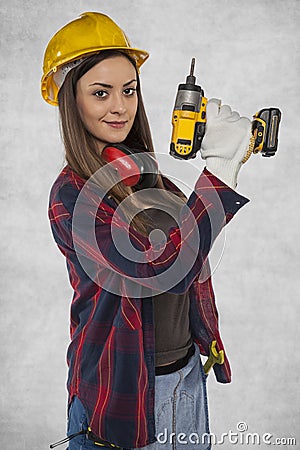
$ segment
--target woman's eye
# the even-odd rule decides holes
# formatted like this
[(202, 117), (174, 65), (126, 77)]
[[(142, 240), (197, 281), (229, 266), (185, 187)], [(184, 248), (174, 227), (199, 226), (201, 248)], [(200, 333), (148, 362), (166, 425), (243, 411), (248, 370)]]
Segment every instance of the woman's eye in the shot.
[(106, 91), (100, 90), (96, 92), (95, 91), (94, 95), (99, 98), (103, 98), (107, 96), (108, 94)]
[(131, 96), (135, 94), (136, 90), (135, 88), (127, 88), (124, 90), (124, 94), (127, 96)]

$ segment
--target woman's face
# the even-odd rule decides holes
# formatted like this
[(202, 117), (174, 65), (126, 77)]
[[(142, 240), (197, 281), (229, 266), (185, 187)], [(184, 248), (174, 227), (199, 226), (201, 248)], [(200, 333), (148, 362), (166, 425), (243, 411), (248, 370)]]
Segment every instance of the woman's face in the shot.
[(131, 129), (135, 118), (138, 104), (138, 99), (136, 90), (137, 84), (137, 75), (134, 67), (126, 57), (120, 56), (116, 56), (102, 61), (95, 65), (78, 80), (77, 85), (76, 101), (81, 118), (86, 128), (93, 136), (97, 138), (100, 152), (107, 143), (120, 143), (125, 140)]

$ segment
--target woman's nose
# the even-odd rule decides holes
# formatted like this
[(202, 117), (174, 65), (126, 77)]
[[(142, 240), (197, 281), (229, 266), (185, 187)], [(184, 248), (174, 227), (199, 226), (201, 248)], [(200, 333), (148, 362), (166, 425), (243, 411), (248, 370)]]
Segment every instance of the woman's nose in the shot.
[(123, 114), (126, 110), (125, 100), (122, 94), (117, 94), (113, 96), (111, 106), (111, 113), (114, 113)]

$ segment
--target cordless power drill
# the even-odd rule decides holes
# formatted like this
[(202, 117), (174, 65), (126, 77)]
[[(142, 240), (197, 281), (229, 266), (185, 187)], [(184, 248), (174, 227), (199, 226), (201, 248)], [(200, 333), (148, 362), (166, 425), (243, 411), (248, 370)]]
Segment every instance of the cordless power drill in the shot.
[[(205, 132), (207, 99), (201, 86), (196, 84), (196, 77), (194, 76), (195, 58), (192, 58), (190, 73), (186, 79), (186, 83), (179, 85), (175, 102), (172, 119), (172, 125), (173, 127), (170, 148), (170, 154), (174, 157), (180, 159), (187, 159), (194, 158), (200, 149)], [(252, 135), (247, 153), (242, 162), (247, 161), (251, 154), (261, 152), (262, 156), (269, 157), (275, 155), (278, 145), (278, 141), (279, 125), (281, 117), (281, 111), (277, 108), (272, 107), (262, 109), (253, 116), (252, 129)]]

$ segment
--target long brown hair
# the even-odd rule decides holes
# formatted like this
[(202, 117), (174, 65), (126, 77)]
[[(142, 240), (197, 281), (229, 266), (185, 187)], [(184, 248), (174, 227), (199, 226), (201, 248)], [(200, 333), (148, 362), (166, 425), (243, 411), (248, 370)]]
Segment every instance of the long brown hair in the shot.
[[(67, 75), (58, 95), (60, 122), (62, 137), (65, 149), (65, 157), (68, 164), (80, 177), (87, 180), (106, 164), (99, 153), (96, 139), (85, 127), (78, 111), (76, 100), (76, 86), (79, 79), (89, 70), (95, 65), (106, 59), (122, 55), (126, 57), (132, 64), (136, 70), (137, 82), (138, 107), (133, 125), (126, 139), (123, 143), (129, 147), (141, 151), (150, 152), (155, 158), (154, 149), (150, 128), (143, 103), (139, 75), (134, 60), (126, 53), (116, 50), (104, 50), (87, 58), (79, 65), (70, 71)], [(134, 191), (132, 189), (116, 179), (114, 186), (108, 192), (116, 201), (119, 204)], [(145, 234), (145, 222), (141, 216), (134, 216), (134, 207), (131, 215), (127, 203), (127, 216), (132, 221), (132, 225), (141, 232)], [(101, 186), (111, 185), (111, 178), (115, 174), (109, 173), (105, 181), (105, 175), (101, 174), (101, 180), (97, 180)], [(164, 189), (164, 185), (160, 174), (155, 188)]]

